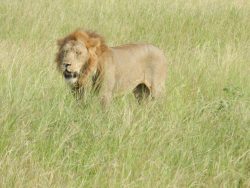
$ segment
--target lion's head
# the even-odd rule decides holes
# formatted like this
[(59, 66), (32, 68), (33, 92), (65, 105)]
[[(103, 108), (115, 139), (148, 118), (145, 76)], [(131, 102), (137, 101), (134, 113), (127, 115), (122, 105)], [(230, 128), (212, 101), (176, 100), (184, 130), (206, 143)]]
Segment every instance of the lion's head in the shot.
[[(97, 67), (97, 60), (100, 55), (105, 51), (107, 47), (104, 42), (103, 38), (95, 33), (81, 30), (77, 30), (64, 38), (58, 40), (58, 45), (59, 49), (56, 58), (57, 66), (59, 70), (63, 75), (66, 81), (73, 86), (76, 85), (82, 85), (87, 78)], [(80, 79), (81, 83), (78, 83)]]

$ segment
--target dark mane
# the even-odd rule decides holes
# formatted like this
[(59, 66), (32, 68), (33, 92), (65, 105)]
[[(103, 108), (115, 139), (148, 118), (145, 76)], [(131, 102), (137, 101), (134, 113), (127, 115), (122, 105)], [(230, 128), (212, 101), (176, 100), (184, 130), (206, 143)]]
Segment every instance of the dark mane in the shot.
[(64, 45), (66, 43), (71, 40), (80, 40), (86, 44), (87, 45), (90, 39), (96, 39), (100, 41), (100, 47), (99, 45), (101, 52), (102, 52), (106, 51), (108, 47), (105, 42), (105, 41), (104, 37), (100, 35), (95, 32), (91, 31), (86, 31), (82, 29), (77, 29), (77, 30), (72, 33), (71, 33), (67, 36), (62, 39), (59, 39), (58, 42), (59, 47)]
[(107, 50), (108, 49), (108, 45), (107, 47), (104, 37), (100, 35), (93, 31), (86, 31), (84, 32), (88, 34), (87, 35), (91, 38), (99, 39), (100, 41), (100, 45), (99, 49), (101, 54)]

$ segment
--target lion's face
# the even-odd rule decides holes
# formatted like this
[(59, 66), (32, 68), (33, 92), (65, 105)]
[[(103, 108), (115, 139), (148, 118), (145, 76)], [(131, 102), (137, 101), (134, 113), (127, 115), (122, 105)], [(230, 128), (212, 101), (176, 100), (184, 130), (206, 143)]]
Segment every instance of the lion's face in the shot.
[(57, 40), (58, 50), (55, 61), (57, 65), (58, 70), (64, 75), (65, 81), (69, 83), (72, 87), (72, 89), (77, 89), (85, 87), (90, 79), (97, 69), (98, 61), (98, 57), (104, 52), (108, 49), (105, 43), (103, 38), (99, 35), (93, 32), (85, 31), (81, 29), (77, 29), (75, 32), (71, 33), (65, 37)]
[(82, 67), (86, 64), (89, 59), (89, 54), (85, 44), (79, 41), (70, 40), (62, 46), (59, 52), (59, 68), (62, 72), (67, 83), (68, 82), (70, 84), (75, 84), (78, 79), (80, 75)]

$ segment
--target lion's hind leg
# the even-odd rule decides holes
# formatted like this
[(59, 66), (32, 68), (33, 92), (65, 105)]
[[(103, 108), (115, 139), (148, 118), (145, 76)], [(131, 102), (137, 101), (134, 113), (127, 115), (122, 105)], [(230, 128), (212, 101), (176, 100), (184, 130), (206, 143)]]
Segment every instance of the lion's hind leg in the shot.
[(153, 100), (157, 98), (158, 98), (162, 97), (165, 91), (165, 83), (163, 80), (162, 82), (158, 82), (152, 83), (151, 90), (151, 96)]
[(142, 84), (137, 85), (135, 89), (134, 88), (133, 92), (135, 96), (138, 101), (139, 104), (141, 104), (143, 100), (144, 101), (146, 98), (147, 100), (150, 95), (150, 90), (145, 84), (141, 83)]

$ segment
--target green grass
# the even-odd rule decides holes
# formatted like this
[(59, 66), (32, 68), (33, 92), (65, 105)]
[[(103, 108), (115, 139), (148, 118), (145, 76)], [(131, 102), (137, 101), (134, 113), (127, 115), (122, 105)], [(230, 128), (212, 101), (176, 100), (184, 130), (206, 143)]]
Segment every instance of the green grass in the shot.
[[(35, 0), (14, 0), (10, 1), (0, 1), (0, 136), (0, 187), (208, 187), (250, 187), (250, 3), (246, 0), (184, 0), (172, 1), (168, 0), (106, 1), (90, 0), (86, 1), (74, 0)], [(168, 74), (166, 96), (162, 100), (139, 106), (131, 95), (115, 99), (106, 113), (101, 110), (98, 101), (95, 97), (89, 97), (85, 104), (78, 104), (70, 93), (62, 78), (57, 71), (54, 61), (56, 50), (56, 40), (79, 27), (95, 30), (106, 37), (107, 42), (110, 46), (137, 41), (152, 43), (163, 49), (168, 57)]]

